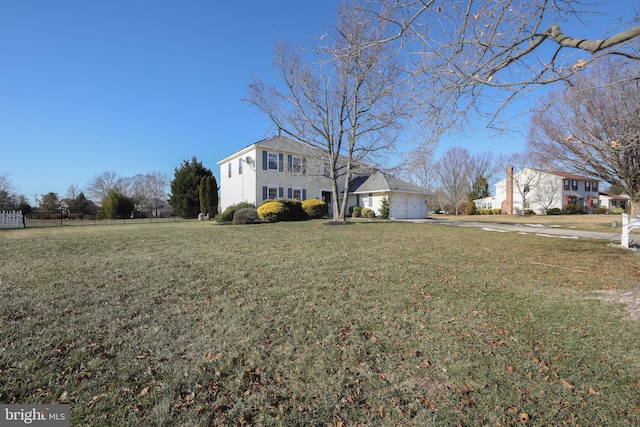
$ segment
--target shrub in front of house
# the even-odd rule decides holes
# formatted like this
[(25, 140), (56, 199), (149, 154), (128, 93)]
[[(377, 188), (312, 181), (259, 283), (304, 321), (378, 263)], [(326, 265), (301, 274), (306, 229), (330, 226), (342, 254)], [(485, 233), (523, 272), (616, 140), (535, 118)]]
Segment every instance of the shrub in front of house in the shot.
[(298, 221), (307, 220), (308, 216), (302, 207), (302, 202), (298, 200), (294, 199), (284, 198), (279, 198), (277, 199), (271, 200), (282, 203), (287, 211), (287, 217), (282, 221)]
[(531, 209), (525, 209), (524, 214), (525, 215), (529, 216), (534, 215), (536, 215), (535, 211)]
[(609, 209), (607, 207), (603, 206), (598, 206), (595, 211), (596, 214), (607, 214), (609, 213)]
[(232, 222), (233, 225), (253, 224), (261, 221), (256, 209), (252, 208), (243, 208), (234, 212)]
[(351, 217), (354, 218), (360, 217), (362, 213), (362, 208), (359, 206), (352, 206), (354, 207), (350, 207), (351, 213)]
[(464, 211), (465, 215), (474, 215), (477, 213), (476, 206), (472, 203), (466, 203)]
[(568, 215), (576, 214), (580, 214), (584, 213), (583, 208), (582, 206), (574, 204), (568, 204), (563, 207), (563, 209), (562, 213)]
[(322, 218), (328, 215), (328, 207), (327, 203), (318, 199), (309, 199), (302, 202), (302, 208), (305, 212), (308, 217), (313, 219), (317, 219)]
[(286, 208), (284, 204), (280, 202), (271, 200), (273, 201), (268, 201), (259, 206), (257, 210), (260, 219), (270, 222), (286, 221), (289, 216), (289, 213)]
[(550, 208), (546, 210), (546, 214), (549, 215), (561, 215), (562, 213), (561, 209), (559, 208)]
[(371, 209), (369, 209), (366, 215), (368, 217), (366, 218), (372, 219), (376, 217), (375, 211), (374, 211)]
[(611, 209), (611, 213), (614, 214), (620, 214), (625, 213), (625, 210), (622, 208), (618, 207), (614, 207), (612, 208)]
[(241, 209), (247, 208), (251, 208), (255, 209), (254, 204), (246, 202), (240, 202), (240, 203), (227, 207), (223, 212), (215, 216), (215, 221), (221, 223), (228, 222), (232, 222), (233, 218), (235, 212)]

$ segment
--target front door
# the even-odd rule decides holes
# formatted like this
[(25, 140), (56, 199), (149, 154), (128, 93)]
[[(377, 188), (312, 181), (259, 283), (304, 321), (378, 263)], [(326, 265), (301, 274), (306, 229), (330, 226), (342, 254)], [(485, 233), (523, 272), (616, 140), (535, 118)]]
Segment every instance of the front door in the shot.
[(322, 191), (321, 195), (322, 199), (328, 206), (328, 212), (330, 216), (333, 215), (332, 208), (332, 201), (331, 203), (332, 197), (332, 192), (330, 191)]

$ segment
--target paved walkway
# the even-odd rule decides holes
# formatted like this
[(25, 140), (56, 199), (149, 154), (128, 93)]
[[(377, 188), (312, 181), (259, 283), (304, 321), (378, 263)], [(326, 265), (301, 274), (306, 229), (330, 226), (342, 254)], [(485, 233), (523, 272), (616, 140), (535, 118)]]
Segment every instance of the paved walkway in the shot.
[(581, 239), (591, 239), (604, 240), (619, 244), (621, 240), (621, 234), (618, 232), (599, 232), (579, 230), (545, 226), (538, 224), (506, 224), (487, 222), (462, 221), (447, 219), (428, 218), (428, 219), (411, 220), (411, 222), (429, 224), (440, 224), (454, 226), (461, 226), (481, 228), (487, 231), (500, 232), (514, 232), (522, 234), (530, 234), (548, 237)]

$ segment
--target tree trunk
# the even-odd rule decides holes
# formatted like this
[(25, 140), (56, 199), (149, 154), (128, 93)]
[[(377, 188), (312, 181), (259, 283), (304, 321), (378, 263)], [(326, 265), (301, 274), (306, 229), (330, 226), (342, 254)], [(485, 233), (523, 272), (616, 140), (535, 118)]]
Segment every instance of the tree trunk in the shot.
[(632, 195), (630, 199), (629, 214), (631, 217), (636, 216), (640, 216), (640, 194), (634, 194), (636, 195)]

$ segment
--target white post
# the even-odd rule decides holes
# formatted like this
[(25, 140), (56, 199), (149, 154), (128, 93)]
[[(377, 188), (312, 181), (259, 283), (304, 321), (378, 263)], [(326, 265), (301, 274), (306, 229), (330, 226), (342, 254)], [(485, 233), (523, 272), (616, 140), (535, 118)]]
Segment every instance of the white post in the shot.
[(622, 226), (621, 243), (622, 247), (629, 248), (629, 232), (630, 224), (629, 215), (623, 212), (622, 217)]

